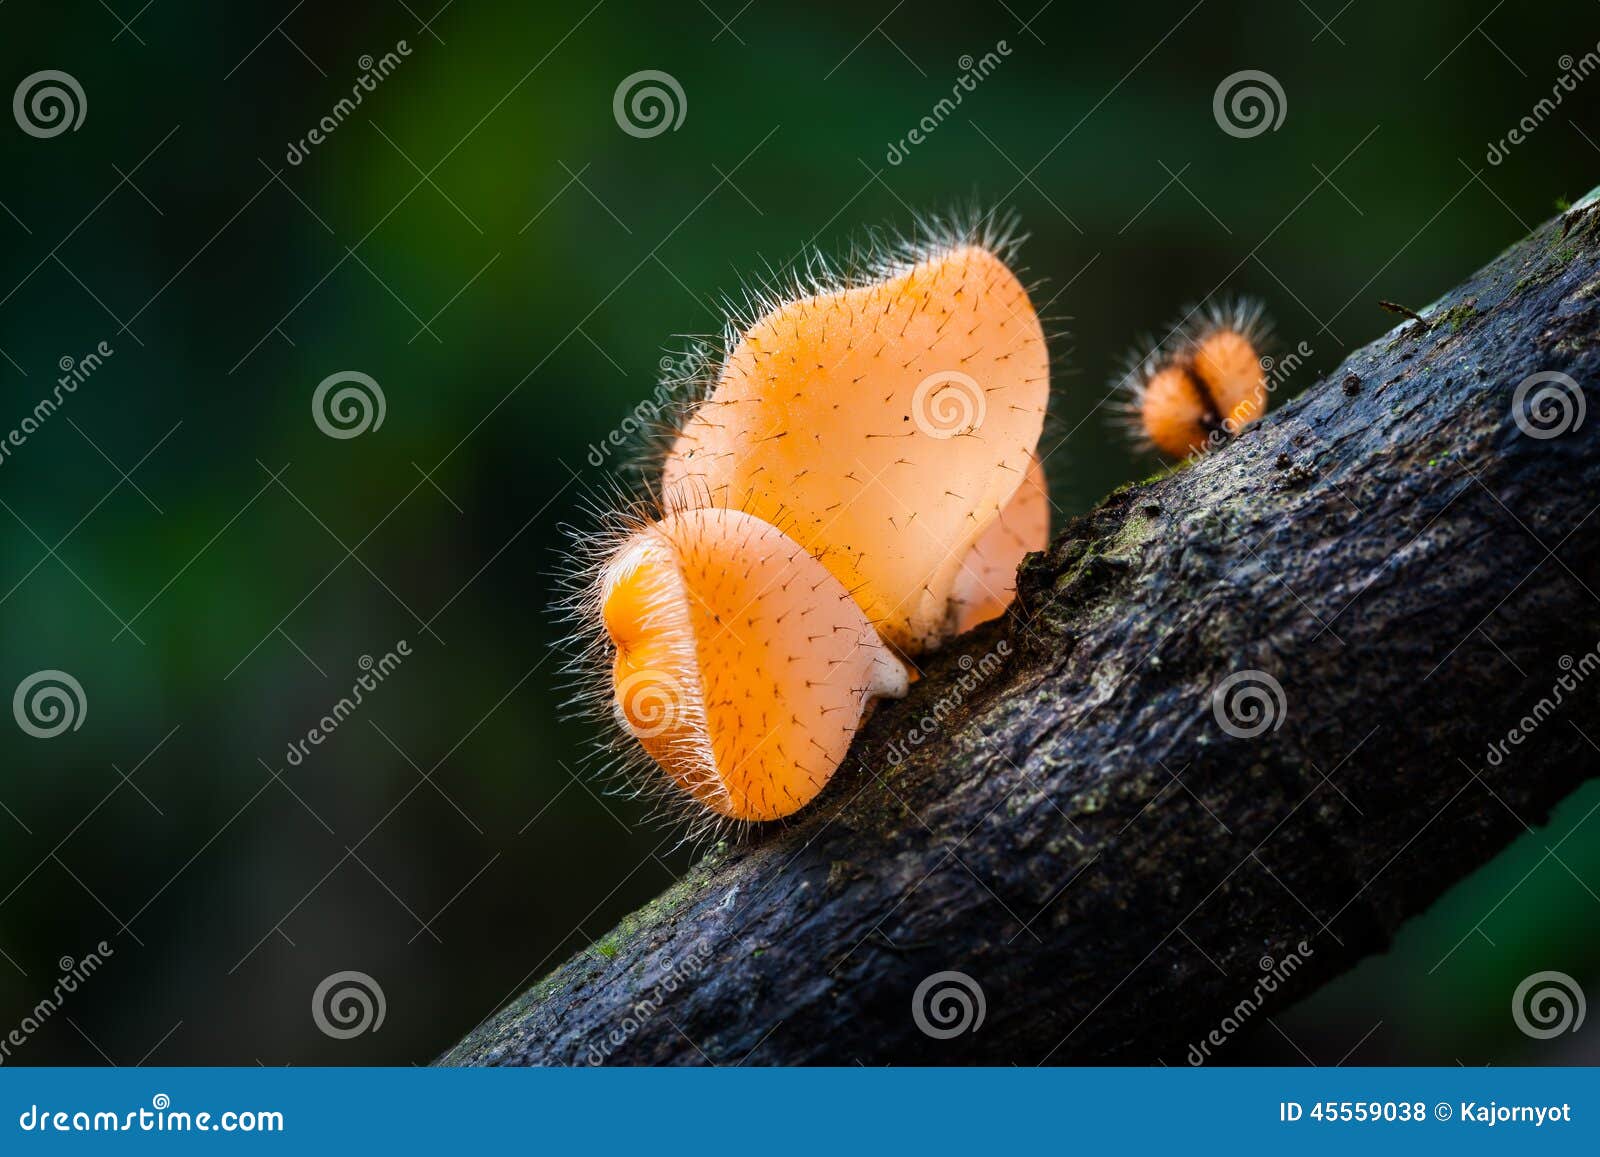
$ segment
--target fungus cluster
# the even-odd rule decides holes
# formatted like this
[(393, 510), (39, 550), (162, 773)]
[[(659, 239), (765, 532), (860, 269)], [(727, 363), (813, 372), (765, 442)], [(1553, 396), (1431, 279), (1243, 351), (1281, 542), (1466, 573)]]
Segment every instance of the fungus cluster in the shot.
[[(1027, 290), (1011, 268), (1015, 243), (986, 219), (973, 228), (931, 228), (922, 241), (881, 244), (857, 254), (843, 273), (815, 259), (801, 280), (759, 293), (735, 310), (721, 343), (698, 346), (682, 375), (682, 411), (663, 427), (641, 491), (603, 534), (580, 533), (585, 560), (568, 605), (587, 626), (577, 666), (591, 675), (589, 701), (629, 733), (621, 764), (644, 766), (644, 781), (707, 823), (769, 821), (789, 816), (815, 798), (842, 762), (874, 700), (905, 695), (921, 655), (1008, 609), (1022, 556), (1047, 545), (1051, 508), (1039, 449), (1050, 393), (1048, 341)], [(1135, 365), (1129, 413), (1141, 439), (1175, 457), (1205, 448), (1212, 431), (1254, 420), (1267, 396), (1256, 356), (1258, 314), (1221, 314)]]

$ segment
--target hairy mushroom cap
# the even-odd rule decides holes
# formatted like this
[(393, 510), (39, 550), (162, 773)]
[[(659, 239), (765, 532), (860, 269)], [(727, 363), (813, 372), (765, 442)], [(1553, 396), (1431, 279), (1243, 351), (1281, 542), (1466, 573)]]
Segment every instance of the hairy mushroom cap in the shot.
[(1145, 383), (1140, 402), (1139, 415), (1144, 434), (1155, 447), (1170, 457), (1179, 458), (1205, 450), (1209, 439), (1220, 426), (1220, 420), (1205, 389), (1190, 370), (1182, 366), (1172, 366), (1157, 372)]
[(725, 357), (712, 390), (683, 425), (664, 463), (663, 492), (668, 504), (688, 505), (696, 498), (779, 524), (842, 584), (887, 641), (909, 655), (937, 646), (951, 631), (950, 606), (967, 557), (1023, 483), (1040, 435), (1050, 393), (1045, 333), (1024, 287), (996, 252), (980, 243), (962, 243), (939, 249), (870, 283), (795, 298), (772, 308), (742, 332)]
[(616, 717), (679, 788), (722, 817), (746, 821), (772, 820), (790, 815), (814, 798), (840, 765), (872, 699), (905, 695), (909, 675), (840, 582), (801, 546), (775, 527), (744, 511), (705, 507), (671, 514), (624, 541), (598, 575), (600, 619), (615, 650), (612, 683)]
[(1196, 341), (1192, 355), (1193, 373), (1202, 385), (1225, 428), (1235, 433), (1259, 419), (1265, 411), (1267, 399), (1266, 383), (1259, 352), (1251, 336), (1235, 328), (1224, 327), (1205, 334)]
[(1174, 339), (1131, 361), (1123, 377), (1124, 400), (1119, 405), (1120, 421), (1134, 441), (1176, 459), (1214, 449), (1265, 415), (1269, 394), (1262, 353), (1271, 330), (1258, 303), (1240, 300), (1209, 308), (1193, 323), (1183, 322), (1173, 328)]

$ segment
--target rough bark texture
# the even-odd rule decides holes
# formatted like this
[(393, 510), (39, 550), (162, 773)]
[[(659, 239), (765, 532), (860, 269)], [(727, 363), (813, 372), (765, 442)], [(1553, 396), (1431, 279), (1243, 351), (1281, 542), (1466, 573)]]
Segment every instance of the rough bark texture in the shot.
[[(879, 709), (825, 795), (788, 825), (715, 852), (684, 881), (474, 1030), (443, 1064), (1113, 1062), (1180, 1061), (1256, 987), (1264, 957), (1295, 971), (1267, 998), (1266, 1013), (1294, 1001), (1387, 944), (1398, 927), (1534, 823), (1600, 765), (1591, 735), (1600, 677), (1592, 678), (1499, 761), (1487, 756), (1562, 677), (1562, 656), (1581, 657), (1600, 642), (1599, 414), (1559, 437), (1532, 438), (1512, 420), (1514, 387), (1536, 371), (1563, 371), (1581, 384), (1600, 380), (1600, 206), (1558, 217), (1415, 319), (1403, 323), (1220, 452), (1171, 475), (1120, 490), (1023, 565), (1016, 613), (950, 646), (907, 700)], [(946, 969), (963, 971), (984, 993), (982, 1026), (944, 1039), (926, 1034), (912, 1008), (919, 983)], [(1263, 733), (1240, 739), (1222, 728), (1212, 694), (1231, 674), (1266, 672), (1284, 693)], [(925, 1024), (956, 1008), (924, 994)]]

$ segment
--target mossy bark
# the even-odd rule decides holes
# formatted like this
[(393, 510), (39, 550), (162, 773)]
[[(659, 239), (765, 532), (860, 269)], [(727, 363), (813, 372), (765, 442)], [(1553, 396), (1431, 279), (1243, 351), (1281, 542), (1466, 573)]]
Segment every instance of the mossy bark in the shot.
[[(1221, 451), (1181, 471), (1120, 490), (1023, 565), (1015, 613), (949, 646), (906, 700), (878, 710), (825, 794), (792, 822), (712, 854), (685, 881), (479, 1026), (442, 1060), (446, 1064), (1181, 1062), (1189, 1049), (1257, 991), (1266, 959), (1298, 962), (1264, 999), (1263, 1015), (1296, 1000), (1389, 942), (1398, 926), (1532, 825), (1598, 767), (1597, 676), (1495, 760), (1488, 756), (1566, 673), (1561, 664), (1600, 645), (1600, 418), (1589, 382), (1600, 380), (1600, 207), (1552, 220), (1415, 320), (1404, 322)], [(1531, 438), (1512, 419), (1514, 387), (1541, 370), (1575, 378), (1591, 415), (1557, 438)], [(982, 1027), (940, 1040), (919, 1028), (912, 997), (924, 978), (947, 969), (966, 973), (984, 994)], [(1273, 728), (1241, 739), (1221, 727), (1212, 693), (1230, 674), (1263, 671), (1283, 689)]]

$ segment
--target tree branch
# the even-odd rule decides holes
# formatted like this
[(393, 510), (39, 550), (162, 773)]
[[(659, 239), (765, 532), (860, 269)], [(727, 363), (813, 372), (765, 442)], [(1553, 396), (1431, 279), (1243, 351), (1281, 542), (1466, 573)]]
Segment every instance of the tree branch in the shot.
[[(1265, 976), (1262, 957), (1297, 965), (1265, 998), (1264, 1014), (1297, 1000), (1389, 942), (1396, 928), (1545, 815), (1598, 765), (1591, 735), (1600, 677), (1582, 683), (1548, 716), (1533, 714), (1574, 659), (1599, 644), (1600, 461), (1593, 419), (1557, 437), (1533, 438), (1513, 420), (1513, 390), (1532, 373), (1559, 370), (1582, 384), (1600, 376), (1600, 210), (1584, 208), (1546, 224), (1429, 310), (1391, 331), (1220, 452), (1158, 480), (1121, 489), (1023, 566), (1014, 614), (952, 644), (905, 701), (880, 707), (824, 796), (789, 825), (708, 857), (680, 884), (474, 1030), (442, 1063), (1180, 1062)], [(942, 1039), (925, 1033), (911, 1007), (919, 983), (941, 970), (961, 970), (983, 991), (982, 1027)], [(1247, 704), (1214, 710), (1213, 691), (1246, 670), (1242, 684), (1267, 688), (1270, 727), (1250, 739), (1229, 733), (1250, 729)]]

